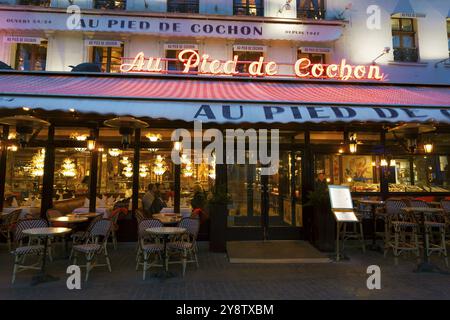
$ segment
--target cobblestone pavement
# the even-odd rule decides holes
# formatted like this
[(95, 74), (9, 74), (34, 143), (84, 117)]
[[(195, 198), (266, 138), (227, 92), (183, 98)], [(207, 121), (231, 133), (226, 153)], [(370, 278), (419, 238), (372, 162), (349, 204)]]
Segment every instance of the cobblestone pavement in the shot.
[[(226, 254), (209, 253), (207, 243), (201, 243), (199, 260), (200, 268), (196, 269), (194, 265), (189, 265), (185, 278), (181, 277), (181, 265), (171, 265), (171, 270), (177, 273), (177, 277), (164, 280), (151, 277), (151, 272), (145, 281), (142, 280), (142, 272), (135, 271), (134, 256), (135, 244), (121, 243), (117, 250), (110, 249), (113, 270), (110, 274), (106, 268), (94, 268), (87, 283), (82, 281), (82, 290), (67, 290), (66, 285), (66, 272), (67, 260), (58, 260), (49, 264), (49, 273), (61, 277), (59, 281), (31, 287), (30, 280), (35, 271), (25, 271), (18, 274), (15, 285), (10, 284), (13, 264), (13, 260), (4, 244), (0, 244), (0, 299), (179, 299), (299, 299), (450, 299), (450, 275), (438, 274), (414, 273), (415, 258), (401, 258), (397, 267), (391, 255), (384, 259), (382, 254), (370, 251), (363, 254), (356, 249), (348, 252), (350, 260), (337, 263), (296, 265), (292, 264), (229, 264)], [(373, 264), (381, 266), (381, 290), (368, 290), (366, 286), (367, 275), (366, 270), (368, 266)], [(436, 257), (432, 260), (441, 267), (445, 268), (442, 258)]]

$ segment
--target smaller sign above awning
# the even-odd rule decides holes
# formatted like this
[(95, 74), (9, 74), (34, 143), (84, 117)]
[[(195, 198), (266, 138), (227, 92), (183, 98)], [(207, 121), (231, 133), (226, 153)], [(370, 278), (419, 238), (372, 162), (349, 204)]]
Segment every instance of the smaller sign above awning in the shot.
[(40, 43), (44, 40), (40, 37), (36, 37), (18, 36), (4, 36), (3, 39), (3, 43), (16, 43), (35, 44), (42, 44)]
[(239, 45), (233, 45), (233, 50), (236, 51), (255, 52), (266, 52), (267, 48), (267, 46), (261, 45), (243, 45), (237, 44)]
[(87, 46), (106, 47), (121, 47), (121, 46), (123, 42), (122, 41), (110, 40), (104, 40), (90, 39), (86, 39), (85, 41), (85, 45)]
[(189, 49), (194, 50), (198, 50), (198, 45), (196, 44), (178, 43), (166, 43), (168, 44), (164, 44), (164, 50), (184, 50)]
[(333, 49), (328, 47), (299, 47), (299, 49), (301, 52), (302, 53), (309, 53), (326, 54), (331, 54), (333, 51)]
[(425, 18), (427, 14), (415, 12), (412, 6), (411, 5), (409, 0), (399, 0), (392, 14), (392, 17), (401, 18)]

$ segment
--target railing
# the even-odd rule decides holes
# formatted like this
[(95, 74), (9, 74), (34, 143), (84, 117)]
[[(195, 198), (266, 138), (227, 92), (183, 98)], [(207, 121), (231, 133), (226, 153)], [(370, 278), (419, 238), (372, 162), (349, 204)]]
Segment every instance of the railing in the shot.
[(416, 48), (394, 48), (394, 61), (405, 62), (417, 62), (418, 60), (418, 49)]
[(94, 1), (94, 8), (97, 9), (119, 10), (125, 10), (126, 8), (126, 0), (98, 0)]
[(311, 19), (320, 20), (325, 19), (326, 10), (322, 9), (315, 10), (313, 9), (307, 10), (299, 8), (297, 10), (297, 18), (300, 19)]
[(167, 12), (182, 13), (199, 13), (199, 1), (189, 1), (175, 0), (171, 1), (169, 0), (167, 3)]
[(264, 7), (262, 6), (255, 6), (237, 5), (235, 4), (233, 8), (234, 15), (238, 15), (257, 16), (264, 16)]
[(50, 7), (50, 0), (20, 0), (19, 3), (21, 5), (31, 5), (35, 6)]

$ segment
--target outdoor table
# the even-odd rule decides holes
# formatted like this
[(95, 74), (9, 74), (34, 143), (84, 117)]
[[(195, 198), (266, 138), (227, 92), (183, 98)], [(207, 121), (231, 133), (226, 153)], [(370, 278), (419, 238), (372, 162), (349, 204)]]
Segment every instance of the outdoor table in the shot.
[[(96, 213), (100, 213), (101, 214), (106, 218), (109, 216), (110, 212), (112, 209), (112, 207), (96, 207)], [(72, 213), (77, 214), (83, 214), (90, 213), (89, 208), (90, 207), (82, 207), (74, 209)]]
[(164, 247), (163, 251), (164, 267), (162, 272), (156, 276), (160, 277), (165, 278), (171, 277), (174, 275), (168, 271), (168, 264), (167, 260), (168, 256), (167, 251), (167, 244), (169, 237), (182, 234), (186, 232), (186, 228), (172, 227), (156, 227), (150, 228), (144, 230), (150, 234), (160, 238), (163, 240), (163, 247)]
[(81, 217), (85, 218), (90, 219), (103, 215), (103, 213), (97, 212), (90, 212), (86, 213), (71, 213), (66, 215), (66, 217)]
[(28, 215), (36, 216), (39, 215), (40, 211), (40, 207), (21, 206), (19, 207), (11, 207), (3, 208), (3, 213), (7, 214), (19, 209), (21, 209), (22, 210), (19, 217), (21, 218), (25, 218)]
[(160, 221), (162, 224), (167, 225), (174, 225), (178, 224), (181, 220), (182, 219), (182, 215), (181, 214), (171, 213), (161, 213), (157, 214), (154, 214), (153, 217), (154, 218)]
[(380, 200), (376, 200), (360, 199), (361, 200), (357, 200), (360, 204), (369, 205), (371, 208), (372, 222), (373, 228), (372, 239), (372, 243), (370, 247), (369, 245), (369, 249), (373, 251), (380, 251), (381, 249), (376, 243), (376, 208), (382, 206), (385, 202)]
[(425, 217), (426, 214), (431, 214), (442, 213), (443, 209), (439, 208), (419, 207), (406, 207), (401, 209), (410, 214), (416, 214), (416, 213), (420, 214), (421, 219), (420, 223), (422, 228), (422, 234), (424, 246), (423, 251), (423, 260), (417, 267), (416, 272), (432, 272), (436, 271), (440, 272), (441, 270), (436, 266), (432, 264), (429, 260), (428, 253), (427, 255), (428, 249), (425, 239), (426, 238)]
[(32, 278), (32, 285), (36, 285), (40, 283), (55, 281), (59, 279), (46, 273), (46, 263), (47, 255), (48, 241), (49, 237), (61, 235), (65, 234), (71, 231), (71, 228), (55, 227), (45, 227), (43, 228), (34, 228), (23, 230), (22, 232), (27, 235), (31, 237), (35, 237), (42, 238), (44, 242), (44, 250), (42, 263), (40, 272)]
[[(192, 212), (192, 208), (190, 207), (185, 207), (181, 206), (180, 209), (180, 214), (184, 217), (188, 217), (190, 216)], [(162, 213), (174, 213), (174, 207), (165, 207), (159, 212)]]

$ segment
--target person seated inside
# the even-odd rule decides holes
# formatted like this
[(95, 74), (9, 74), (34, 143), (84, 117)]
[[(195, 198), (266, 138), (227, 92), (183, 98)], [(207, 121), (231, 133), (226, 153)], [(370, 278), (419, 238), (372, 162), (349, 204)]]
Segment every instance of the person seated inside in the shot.
[(155, 195), (156, 189), (155, 185), (151, 182), (148, 186), (147, 191), (144, 195), (142, 199), (143, 210), (146, 217), (151, 217), (154, 212), (152, 212), (152, 205), (155, 199)]

